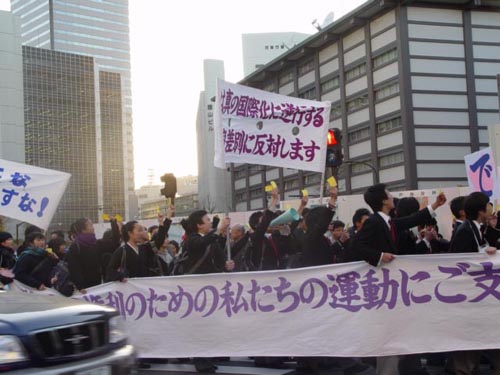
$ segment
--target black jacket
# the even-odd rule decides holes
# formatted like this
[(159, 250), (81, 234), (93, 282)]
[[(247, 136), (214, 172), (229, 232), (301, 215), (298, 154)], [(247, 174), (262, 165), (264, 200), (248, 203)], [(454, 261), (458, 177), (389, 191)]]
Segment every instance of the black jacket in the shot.
[(80, 245), (75, 242), (73, 242), (70, 246), (65, 260), (67, 260), (70, 279), (75, 285), (78, 290), (84, 289), (99, 285), (102, 283), (103, 276), (101, 252), (99, 250), (97, 244), (92, 246)]
[(47, 287), (51, 287), (51, 278), (52, 270), (58, 262), (46, 254), (40, 255), (24, 253), (20, 257), (14, 269), (15, 279), (33, 288), (38, 289), (42, 284)]
[[(0, 247), (0, 268), (10, 269), (14, 268), (14, 267), (16, 263), (16, 258), (13, 249), (1, 246)], [(5, 277), (0, 275), (0, 283), (5, 284), (12, 282), (12, 279)]]
[(276, 216), (271, 210), (265, 210), (261, 222), (250, 236), (253, 246), (253, 263), (258, 270), (275, 270), (279, 268), (279, 250), (271, 244), (270, 240), (266, 236), (267, 231), (271, 222)]
[(136, 252), (128, 243), (119, 248), (114, 252), (108, 267), (106, 281), (120, 281), (126, 278), (152, 277), (147, 266), (148, 258), (151, 256), (148, 249), (146, 249), (139, 247), (139, 253)]
[(310, 211), (306, 219), (307, 229), (305, 236), (305, 247), (303, 257), (305, 267), (318, 266), (332, 264), (335, 262), (335, 257), (334, 250), (330, 242), (324, 235), (328, 228), (328, 226), (336, 212), (325, 207), (317, 207)]
[[(352, 250), (354, 260), (363, 260), (374, 266), (378, 265), (383, 252), (387, 252), (395, 254), (399, 254), (396, 243), (393, 240), (391, 232), (385, 220), (377, 213), (371, 215), (365, 222), (362, 228), (356, 235)], [(392, 219), (395, 229), (395, 233), (400, 233), (406, 229), (410, 229), (419, 225), (424, 225), (428, 223), (433, 219), (427, 207), (414, 214), (407, 217)]]
[(224, 272), (225, 268), (226, 256), (224, 250), (224, 245), (225, 239), (216, 234), (215, 231), (213, 231), (203, 236), (198, 233), (190, 234), (185, 243), (183, 251), (187, 251), (188, 256), (186, 263), (185, 272), (190, 273), (198, 262), (203, 258), (208, 248), (208, 252), (206, 257), (197, 269), (192, 274), (207, 274)]
[(480, 232), (472, 221), (466, 219), (457, 229), (455, 234), (450, 245), (450, 251), (453, 253), (472, 253), (479, 252), (479, 247), (485, 246), (486, 242), (483, 238)]

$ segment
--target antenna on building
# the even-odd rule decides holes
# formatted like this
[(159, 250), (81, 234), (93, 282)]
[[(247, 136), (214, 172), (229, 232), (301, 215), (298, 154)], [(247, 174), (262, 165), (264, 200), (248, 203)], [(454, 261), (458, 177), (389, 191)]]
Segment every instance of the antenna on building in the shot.
[(155, 174), (154, 169), (148, 169), (147, 171), (148, 185), (150, 186), (154, 185), (155, 179)]
[(314, 19), (311, 23), (318, 31), (322, 31), (322, 29), (317, 20), (318, 19)]

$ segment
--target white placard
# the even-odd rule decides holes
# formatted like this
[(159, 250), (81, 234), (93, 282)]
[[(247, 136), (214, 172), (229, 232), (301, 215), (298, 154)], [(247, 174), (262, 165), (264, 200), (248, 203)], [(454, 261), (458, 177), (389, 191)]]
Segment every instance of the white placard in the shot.
[(226, 168), (226, 163), (246, 163), (272, 166), (319, 172), (324, 172), (326, 157), (326, 148), (331, 102), (319, 102), (276, 94), (240, 85), (229, 83), (218, 79), (217, 86), (216, 107), (214, 112), (215, 148), (215, 156), (214, 163), (216, 167)]
[(43, 229), (47, 229), (55, 213), (61, 199), (69, 182), (71, 175), (67, 173), (41, 168), (0, 159), (0, 215), (33, 224)]

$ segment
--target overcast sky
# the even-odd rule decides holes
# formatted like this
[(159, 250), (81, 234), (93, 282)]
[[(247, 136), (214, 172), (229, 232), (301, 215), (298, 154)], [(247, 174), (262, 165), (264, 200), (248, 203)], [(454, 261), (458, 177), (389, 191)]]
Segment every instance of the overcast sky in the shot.
[[(135, 172), (137, 188), (147, 183), (147, 172), (150, 167), (154, 170), (158, 180), (163, 173), (172, 172), (179, 176), (197, 173), (196, 138), (196, 117), (199, 93), (203, 88), (203, 59), (222, 59), (225, 64), (226, 80), (236, 82), (243, 77), (241, 33), (278, 32), (294, 31), (313, 34), (316, 30), (310, 23), (316, 18), (321, 24), (327, 14), (333, 10), (336, 20), (364, 2), (364, 0), (300, 0), (262, 0), (244, 1), (224, 0), (202, 1), (129, 0), (134, 131)], [(0, 0), (0, 9), (10, 10), (10, 0)]]

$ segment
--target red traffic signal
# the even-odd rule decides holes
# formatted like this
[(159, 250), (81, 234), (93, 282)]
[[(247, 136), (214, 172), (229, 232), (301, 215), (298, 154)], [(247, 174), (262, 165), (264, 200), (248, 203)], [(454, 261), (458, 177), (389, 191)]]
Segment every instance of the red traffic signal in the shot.
[(327, 146), (333, 146), (337, 144), (338, 142), (333, 129), (329, 129), (328, 131), (327, 138)]
[(342, 164), (343, 160), (342, 147), (342, 134), (339, 128), (328, 129), (327, 140), (327, 144), (326, 167), (338, 167)]

